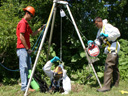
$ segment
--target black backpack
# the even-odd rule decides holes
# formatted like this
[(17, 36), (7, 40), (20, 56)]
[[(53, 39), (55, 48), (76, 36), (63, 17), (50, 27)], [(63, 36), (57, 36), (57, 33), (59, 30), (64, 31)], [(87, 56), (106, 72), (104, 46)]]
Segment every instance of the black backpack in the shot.
[(44, 79), (41, 79), (41, 74), (39, 73), (35, 73), (33, 77), (35, 81), (39, 84), (40, 90), (40, 92), (48, 92), (49, 90), (48, 86), (47, 85), (47, 84)]

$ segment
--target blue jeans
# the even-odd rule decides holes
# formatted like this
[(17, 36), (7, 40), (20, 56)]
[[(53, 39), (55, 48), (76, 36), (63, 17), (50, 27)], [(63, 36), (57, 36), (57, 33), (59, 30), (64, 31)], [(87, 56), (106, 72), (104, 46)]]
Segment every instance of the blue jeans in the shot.
[(19, 67), (20, 71), (21, 85), (21, 90), (24, 91), (26, 90), (28, 82), (28, 70), (31, 69), (31, 58), (29, 54), (27, 52), (25, 48), (20, 48), (22, 49), (17, 49), (17, 55), (19, 58)]

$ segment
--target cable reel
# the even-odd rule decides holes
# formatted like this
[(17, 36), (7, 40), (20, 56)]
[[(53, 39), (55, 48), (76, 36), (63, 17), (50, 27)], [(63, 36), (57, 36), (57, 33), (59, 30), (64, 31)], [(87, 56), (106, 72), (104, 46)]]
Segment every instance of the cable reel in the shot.
[(98, 46), (99, 45), (97, 45), (93, 42), (89, 44), (87, 50), (88, 54), (92, 57), (96, 57), (100, 54), (100, 50)]

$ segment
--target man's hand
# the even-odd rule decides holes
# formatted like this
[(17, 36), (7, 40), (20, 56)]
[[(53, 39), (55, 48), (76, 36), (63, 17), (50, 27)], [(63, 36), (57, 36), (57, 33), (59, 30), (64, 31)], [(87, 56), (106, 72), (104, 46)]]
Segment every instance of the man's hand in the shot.
[(60, 58), (56, 56), (54, 58), (50, 60), (51, 62), (52, 63), (57, 61), (61, 59)]
[(47, 24), (42, 24), (44, 25), (40, 28), (43, 29), (46, 25)]
[(100, 36), (108, 37), (108, 34), (100, 33)]
[(30, 53), (34, 52), (30, 49), (28, 49), (27, 52), (28, 54), (32, 54)]
[(38, 30), (39, 33), (46, 25), (47, 24), (43, 24), (43, 26), (41, 26)]
[(88, 44), (93, 43), (93, 41), (92, 40), (88, 40), (87, 44), (90, 45)]

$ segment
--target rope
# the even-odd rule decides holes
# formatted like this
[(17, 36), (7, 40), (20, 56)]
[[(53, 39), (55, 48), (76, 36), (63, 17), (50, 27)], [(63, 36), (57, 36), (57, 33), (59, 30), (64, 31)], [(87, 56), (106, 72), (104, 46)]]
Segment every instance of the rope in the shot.
[[(32, 50), (33, 51), (37, 43), (38, 43), (37, 47), (35, 52), (33, 53), (36, 53), (38, 48), (39, 48), (39, 47), (41, 40), (41, 39), (43, 35), (43, 33), (45, 29), (45, 27), (44, 27), (41, 33), (33, 47)], [(39, 41), (40, 42), (38, 42), (38, 41)]]
[[(41, 41), (41, 39), (43, 35), (43, 33), (45, 29), (45, 27), (44, 27), (41, 33), (33, 47), (32, 50), (33, 51), (38, 41), (39, 41), (38, 45), (35, 52), (34, 52), (35, 54), (37, 50)], [(0, 63), (0, 65), (4, 68), (9, 71), (14, 71), (15, 72), (19, 71), (19, 69), (13, 70), (8, 68), (3, 65), (3, 63)], [(2, 62), (4, 62), (3, 60)]]
[(2, 64), (1, 62), (0, 65), (4, 68), (9, 71), (15, 71), (13, 72), (19, 71), (19, 69), (13, 70), (8, 68), (3, 65)]

